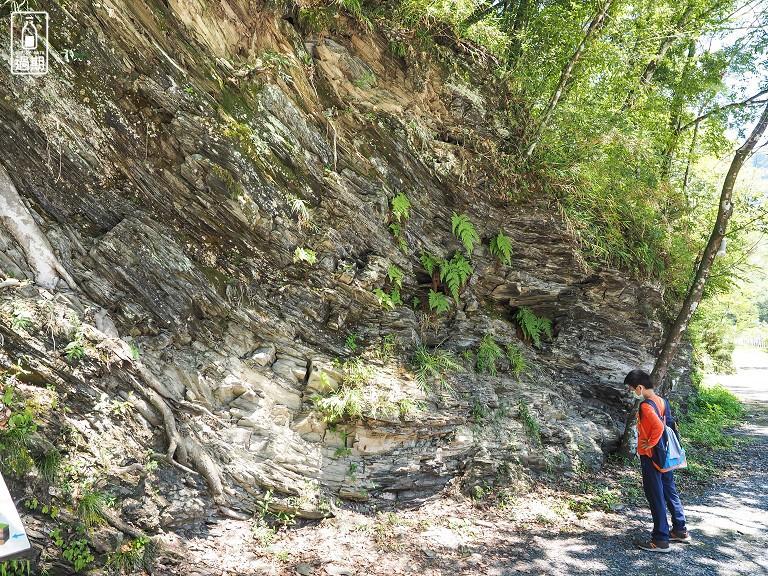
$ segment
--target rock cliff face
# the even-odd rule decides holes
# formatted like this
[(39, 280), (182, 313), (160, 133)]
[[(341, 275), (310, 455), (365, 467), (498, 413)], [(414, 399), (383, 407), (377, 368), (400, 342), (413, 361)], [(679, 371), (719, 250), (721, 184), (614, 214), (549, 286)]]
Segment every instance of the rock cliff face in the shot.
[[(661, 335), (659, 292), (618, 271), (586, 266), (556, 209), (545, 200), (508, 201), (515, 191), (491, 159), (512, 135), (501, 125), (503, 87), (461, 47), (444, 46), (430, 56), (411, 50), (404, 58), (394, 55), (385, 36), (338, 16), (324, 33), (310, 33), (297, 13), (250, 2), (113, 2), (51, 9), (51, 74), (35, 79), (0, 73), (0, 170), (3, 197), (20, 201), (51, 248), (43, 251), (51, 265), (43, 270), (10, 224), (0, 231), (0, 267), (6, 275), (38, 282), (3, 289), (2, 370), (18, 377), (17, 392), (35, 404), (43, 436), (66, 456), (81, 477), (112, 488), (121, 521), (150, 532), (160, 529), (192, 530), (217, 507), (226, 514), (253, 514), (268, 498), (272, 507), (315, 518), (329, 513), (339, 498), (367, 503), (420, 502), (457, 477), (468, 484), (501, 482), (521, 471), (568, 471), (581, 464), (597, 466), (618, 443), (629, 402), (620, 381), (631, 367), (648, 366)], [(433, 280), (418, 259), (422, 250), (447, 259), (463, 247), (452, 233), (452, 214), (466, 214), (483, 240), (470, 256), (473, 271), (457, 305), (436, 318), (426, 305)], [(503, 358), (497, 375), (476, 373), (472, 357), (485, 333), (522, 350), (530, 372), (517, 378)], [(466, 370), (420, 387), (411, 358), (418, 345), (454, 352)], [(552, 321), (553, 335), (536, 348), (524, 340), (513, 315), (523, 306)], [(361, 408), (334, 422), (319, 405), (350, 391)], [(392, 235), (391, 199), (405, 193), (412, 206), (400, 233), (403, 249)], [(381, 306), (373, 290), (391, 291), (390, 264), (402, 270), (401, 305)], [(512, 264), (502, 265), (489, 253), (488, 240), (501, 230), (512, 240)], [(24, 484), (30, 496), (45, 484), (38, 478)], [(83, 358), (64, 350), (71, 341), (82, 348)], [(542, 446), (530, 426), (538, 424)]]

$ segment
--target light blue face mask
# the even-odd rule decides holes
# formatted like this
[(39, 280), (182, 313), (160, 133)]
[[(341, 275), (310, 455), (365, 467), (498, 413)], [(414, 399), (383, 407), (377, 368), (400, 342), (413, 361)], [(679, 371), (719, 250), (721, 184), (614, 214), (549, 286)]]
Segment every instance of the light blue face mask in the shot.
[(633, 395), (636, 400), (640, 400), (644, 399), (644, 396), (641, 394), (639, 394), (633, 390)]

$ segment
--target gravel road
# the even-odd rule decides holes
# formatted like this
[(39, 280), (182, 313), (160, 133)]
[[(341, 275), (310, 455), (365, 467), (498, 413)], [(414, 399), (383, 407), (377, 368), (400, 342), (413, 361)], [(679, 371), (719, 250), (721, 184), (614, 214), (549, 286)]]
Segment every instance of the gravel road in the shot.
[(742, 462), (715, 486), (699, 496), (687, 498), (685, 493), (681, 494), (691, 534), (695, 541), (691, 544), (674, 544), (673, 552), (666, 554), (648, 553), (632, 547), (633, 542), (647, 539), (651, 527), (649, 510), (641, 507), (623, 510), (621, 517), (614, 514), (599, 514), (590, 518), (591, 526), (572, 534), (539, 532), (526, 542), (527, 558), (515, 561), (510, 568), (502, 567), (488, 573), (502, 575), (520, 573), (556, 575), (590, 574), (597, 575), (631, 574), (661, 576), (727, 576), (768, 574), (768, 352), (739, 349), (733, 357), (739, 372), (735, 375), (710, 377), (707, 383), (721, 383), (744, 401), (747, 412), (747, 422), (735, 433), (748, 441), (738, 448), (732, 460)]

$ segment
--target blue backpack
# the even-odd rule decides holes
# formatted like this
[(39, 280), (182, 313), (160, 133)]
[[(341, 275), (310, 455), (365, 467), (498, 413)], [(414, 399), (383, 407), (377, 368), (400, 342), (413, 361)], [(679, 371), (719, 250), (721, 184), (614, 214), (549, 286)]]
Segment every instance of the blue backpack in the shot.
[(648, 403), (651, 405), (664, 426), (664, 432), (656, 445), (654, 446), (652, 459), (655, 467), (662, 473), (679, 468), (683, 468), (687, 467), (685, 451), (680, 442), (676, 429), (671, 428), (667, 423), (667, 416), (674, 425), (674, 421), (671, 417), (671, 410), (666, 400), (664, 400), (665, 406), (665, 418), (662, 417), (655, 402), (646, 399), (643, 403)]

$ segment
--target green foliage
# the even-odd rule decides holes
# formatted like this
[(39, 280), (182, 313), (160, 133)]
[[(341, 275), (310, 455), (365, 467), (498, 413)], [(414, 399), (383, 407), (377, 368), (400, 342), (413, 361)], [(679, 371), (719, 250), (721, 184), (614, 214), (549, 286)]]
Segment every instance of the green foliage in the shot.
[(465, 214), (458, 215), (454, 212), (452, 216), (452, 232), (460, 241), (463, 245), (468, 255), (471, 256), (474, 248), (474, 245), (480, 241), (480, 239), (473, 225)]
[(108, 554), (106, 564), (106, 568), (115, 574), (132, 574), (140, 570), (145, 570), (149, 567), (151, 555), (149, 552), (152, 547), (152, 543), (150, 539), (145, 537), (139, 537), (135, 539), (123, 542), (118, 549)]
[(416, 347), (412, 361), (416, 369), (417, 380), (424, 391), (428, 392), (432, 390), (432, 386), (435, 382), (439, 383), (442, 387), (449, 387), (446, 379), (448, 375), (464, 371), (464, 369), (451, 352), (447, 350), (436, 348), (431, 352), (426, 346), (422, 345)]
[(384, 395), (373, 385), (374, 370), (360, 358), (356, 357), (341, 363), (335, 363), (341, 370), (343, 377), (339, 387), (325, 396), (314, 394), (311, 399), (316, 410), (321, 413), (325, 422), (332, 424), (350, 421), (361, 418), (371, 418), (376, 419), (381, 417), (404, 416), (415, 404), (410, 404), (404, 398), (397, 402), (393, 402), (388, 395)]
[(314, 265), (317, 257), (316, 252), (308, 248), (302, 247), (297, 247), (294, 252), (293, 263), (304, 262), (310, 265)]
[(497, 258), (501, 264), (511, 265), (512, 248), (510, 240), (500, 231), (497, 236), (493, 237), (490, 241), (490, 253)]
[(430, 310), (434, 311), (438, 315), (448, 312), (450, 308), (449, 302), (445, 295), (441, 292), (437, 292), (433, 290), (430, 290), (429, 295), (429, 304)]
[(700, 387), (690, 399), (688, 412), (678, 421), (679, 431), (684, 443), (691, 443), (704, 450), (714, 450), (733, 447), (734, 439), (724, 433), (727, 429), (734, 426), (740, 421), (743, 413), (743, 408), (739, 400), (728, 390), (720, 386), (710, 388)]
[(402, 306), (402, 301), (398, 290), (395, 287), (389, 294), (378, 288), (373, 290), (374, 295), (375, 295), (380, 306), (386, 309), (394, 310), (398, 304)]
[(551, 324), (551, 320), (544, 317), (537, 317), (530, 309), (523, 307), (518, 310), (515, 317), (525, 338), (532, 340), (536, 346), (540, 346), (542, 333), (547, 335), (550, 340), (552, 339)]
[(15, 304), (12, 310), (11, 317), (11, 323), (14, 329), (25, 329), (31, 326), (33, 322), (33, 316), (31, 311), (25, 306), (21, 304)]
[(395, 354), (398, 348), (402, 347), (403, 343), (402, 339), (398, 336), (394, 334), (388, 334), (383, 337), (380, 345), (377, 351), (377, 355), (381, 360), (386, 361), (392, 358)]
[(51, 538), (56, 546), (62, 549), (62, 556), (73, 565), (75, 574), (81, 571), (94, 561), (95, 558), (91, 552), (86, 538), (84, 536), (85, 530), (82, 525), (78, 525), (75, 529), (73, 534), (69, 534), (68, 540), (62, 532), (60, 528), (56, 528), (51, 534)]
[(439, 263), (439, 259), (427, 251), (422, 251), (420, 255), (420, 260), (427, 272), (430, 277), (434, 276), (435, 271), (438, 269)]
[(541, 447), (542, 443), (540, 432), (540, 424), (528, 405), (521, 399), (518, 405), (520, 418), (527, 436), (537, 445)]
[(361, 89), (365, 90), (369, 90), (375, 85), (376, 81), (376, 76), (370, 70), (366, 70), (361, 76), (357, 78), (353, 81), (353, 85)]
[(491, 334), (485, 334), (479, 344), (476, 356), (476, 361), (475, 368), (478, 373), (483, 373), (487, 372), (496, 377), (498, 371), (497, 367), (497, 363), (500, 358), (504, 357), (504, 353), (500, 346), (495, 341)]
[(6, 386), (2, 398), (2, 404), (11, 410), (11, 414), (5, 427), (0, 428), (0, 468), (5, 472), (19, 477), (23, 476), (33, 463), (30, 453), (30, 449), (33, 443), (33, 437), (38, 427), (34, 419), (32, 410), (22, 402), (16, 400), (13, 387), (10, 382), (6, 382)]
[(358, 349), (357, 339), (360, 335), (355, 333), (350, 333), (347, 337), (345, 341), (345, 347), (349, 349), (353, 353)]
[(529, 371), (529, 367), (526, 359), (521, 350), (514, 343), (508, 343), (506, 346), (506, 355), (510, 363), (510, 367), (513, 374), (518, 377), (523, 374), (527, 374)]
[(50, 483), (54, 483), (57, 478), (62, 459), (61, 453), (52, 445), (48, 450), (32, 452), (31, 456), (35, 466), (43, 479)]
[(459, 304), (459, 292), (466, 282), (469, 276), (472, 274), (473, 270), (468, 261), (457, 251), (451, 260), (443, 259), (439, 261), (440, 271), (440, 278), (447, 286), (456, 303)]
[(388, 275), (390, 283), (397, 288), (400, 289), (402, 288), (403, 273), (395, 264), (390, 264), (388, 268)]
[(410, 202), (404, 193), (400, 192), (392, 199), (391, 204), (392, 212), (393, 216), (398, 223), (407, 221), (410, 217), (410, 213), (409, 211), (411, 206)]
[(81, 492), (79, 500), (77, 502), (76, 511), (79, 519), (87, 528), (104, 521), (104, 509), (108, 501), (108, 496), (102, 492), (93, 490), (90, 488), (84, 488)]
[(392, 223), (388, 226), (392, 232), (393, 236), (396, 241), (399, 248), (403, 254), (408, 255), (408, 248), (407, 244), (403, 235), (403, 226), (398, 223)]
[(30, 567), (30, 561), (25, 559), (13, 559), (0, 562), (0, 576), (31, 576)]
[(74, 359), (81, 360), (85, 355), (85, 349), (81, 339), (77, 339), (73, 341), (68, 343), (64, 349), (65, 356), (70, 361)]

